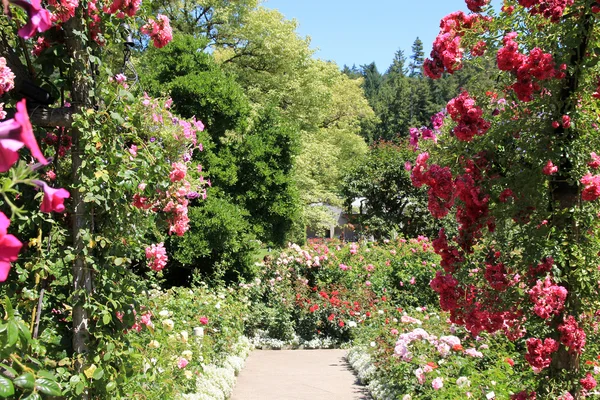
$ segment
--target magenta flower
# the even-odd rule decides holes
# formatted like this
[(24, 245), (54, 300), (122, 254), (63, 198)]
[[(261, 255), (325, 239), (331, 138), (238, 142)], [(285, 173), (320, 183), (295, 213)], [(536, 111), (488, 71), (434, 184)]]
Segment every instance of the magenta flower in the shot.
[(0, 282), (4, 282), (7, 278), (11, 266), (10, 263), (16, 261), (19, 252), (23, 244), (14, 236), (7, 233), (7, 229), (11, 221), (0, 211)]
[(42, 33), (51, 27), (51, 15), (49, 11), (41, 7), (41, 0), (32, 0), (29, 2), (22, 0), (10, 0), (10, 2), (24, 9), (28, 16), (28, 20), (27, 24), (20, 28), (18, 32), (19, 36), (25, 39), (28, 39), (34, 36), (36, 32)]
[(47, 185), (44, 181), (34, 180), (33, 183), (40, 187), (40, 188), (44, 190), (44, 195), (42, 203), (40, 210), (47, 213), (53, 212), (62, 212), (65, 210), (64, 201), (65, 199), (71, 197), (68, 191), (62, 188), (58, 189), (55, 189)]
[(202, 325), (207, 325), (208, 323), (208, 318), (205, 316), (202, 317), (201, 316), (199, 320)]
[(33, 156), (42, 164), (48, 164), (37, 143), (27, 112), (25, 100), (21, 100), (17, 105), (17, 112), (14, 118), (0, 123), (0, 172), (7, 172), (13, 164), (18, 160), (18, 155), (17, 151), (24, 146), (28, 148)]

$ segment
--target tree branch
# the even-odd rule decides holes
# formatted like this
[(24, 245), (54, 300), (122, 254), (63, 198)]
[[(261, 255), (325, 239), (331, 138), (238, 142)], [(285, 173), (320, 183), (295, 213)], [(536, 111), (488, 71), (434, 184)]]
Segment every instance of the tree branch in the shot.
[[(73, 121), (73, 116), (76, 112), (71, 108), (50, 108), (28, 104), (28, 111), (30, 120), (32, 125), (41, 127), (50, 128), (60, 127), (71, 128)], [(4, 109), (7, 113), (7, 118), (12, 118), (17, 111), (14, 109)]]

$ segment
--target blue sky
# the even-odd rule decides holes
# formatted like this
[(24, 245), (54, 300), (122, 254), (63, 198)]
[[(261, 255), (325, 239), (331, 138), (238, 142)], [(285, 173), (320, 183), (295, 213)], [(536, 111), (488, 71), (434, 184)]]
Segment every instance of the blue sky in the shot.
[(312, 48), (320, 48), (315, 57), (336, 62), (339, 66), (356, 64), (357, 66), (375, 61), (379, 71), (384, 72), (391, 63), (395, 52), (399, 49), (404, 50), (406, 57), (410, 56), (412, 44), (417, 36), (424, 42), (425, 56), (428, 56), (433, 42), (439, 30), (439, 23), (442, 17), (454, 11), (460, 10), (467, 11), (465, 0), (373, 0), (369, 1), (347, 0), (264, 0), (263, 6), (279, 10), (288, 19), (296, 19), (299, 24), (298, 33), (303, 36), (311, 36)]

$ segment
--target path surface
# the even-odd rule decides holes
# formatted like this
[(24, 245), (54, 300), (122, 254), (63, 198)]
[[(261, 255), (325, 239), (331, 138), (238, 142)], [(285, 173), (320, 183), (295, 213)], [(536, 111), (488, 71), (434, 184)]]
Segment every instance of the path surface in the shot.
[(349, 365), (345, 360), (346, 350), (254, 350), (247, 359), (245, 368), (240, 372), (231, 400), (369, 400), (367, 389), (359, 384)]

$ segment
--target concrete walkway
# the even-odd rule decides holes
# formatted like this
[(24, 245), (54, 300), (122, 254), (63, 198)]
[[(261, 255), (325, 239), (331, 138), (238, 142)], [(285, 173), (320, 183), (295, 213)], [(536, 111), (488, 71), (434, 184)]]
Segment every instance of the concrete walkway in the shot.
[(346, 350), (254, 350), (246, 361), (246, 365), (239, 375), (231, 400), (370, 400), (367, 390), (359, 384), (349, 365), (345, 360)]

